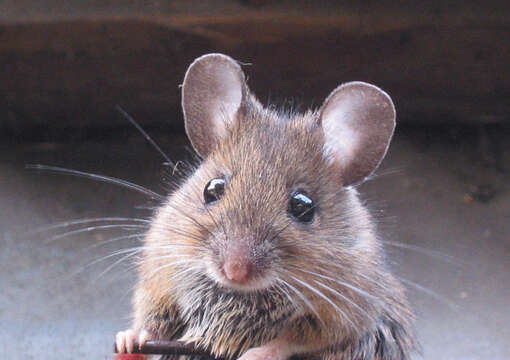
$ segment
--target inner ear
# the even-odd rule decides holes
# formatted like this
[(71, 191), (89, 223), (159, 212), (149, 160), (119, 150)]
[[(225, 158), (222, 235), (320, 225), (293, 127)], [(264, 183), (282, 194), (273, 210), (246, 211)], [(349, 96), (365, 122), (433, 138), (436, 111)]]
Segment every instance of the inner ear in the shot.
[(228, 56), (221, 54), (209, 54), (198, 58), (191, 64), (186, 73), (182, 87), (182, 104), (184, 115), (186, 132), (195, 150), (203, 157), (207, 156), (227, 133), (227, 129), (233, 122), (245, 96), (246, 88), (244, 75), (238, 63)]
[(378, 166), (386, 154), (395, 126), (395, 109), (390, 96), (376, 86), (361, 82), (352, 82), (343, 85), (334, 90), (326, 100), (320, 111), (320, 120), (324, 134), (326, 155), (340, 171), (340, 175), (345, 186), (360, 182), (370, 175)]

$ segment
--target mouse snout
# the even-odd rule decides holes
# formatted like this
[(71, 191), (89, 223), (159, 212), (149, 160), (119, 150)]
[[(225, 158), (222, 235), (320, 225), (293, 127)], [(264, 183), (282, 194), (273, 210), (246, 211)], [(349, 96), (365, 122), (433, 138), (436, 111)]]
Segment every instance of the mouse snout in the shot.
[(250, 280), (251, 276), (252, 277), (254, 265), (248, 250), (244, 249), (240, 246), (233, 246), (226, 251), (225, 258), (223, 265), (222, 270), (226, 278), (231, 281), (242, 284)]
[(248, 281), (251, 275), (252, 270), (252, 266), (250, 262), (244, 259), (238, 260), (227, 261), (224, 263), (223, 270), (226, 277), (231, 281), (239, 283), (244, 283)]

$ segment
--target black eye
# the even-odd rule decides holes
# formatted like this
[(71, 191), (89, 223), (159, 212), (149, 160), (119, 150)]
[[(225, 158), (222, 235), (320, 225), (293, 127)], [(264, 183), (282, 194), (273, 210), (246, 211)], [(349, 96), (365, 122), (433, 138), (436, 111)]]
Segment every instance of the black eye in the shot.
[(217, 178), (210, 180), (207, 184), (204, 190), (204, 199), (206, 204), (213, 202), (218, 200), (223, 196), (225, 187), (225, 180), (221, 178)]
[(305, 223), (310, 223), (313, 219), (315, 210), (315, 206), (313, 200), (308, 197), (304, 191), (297, 191), (291, 195), (288, 211), (297, 221)]

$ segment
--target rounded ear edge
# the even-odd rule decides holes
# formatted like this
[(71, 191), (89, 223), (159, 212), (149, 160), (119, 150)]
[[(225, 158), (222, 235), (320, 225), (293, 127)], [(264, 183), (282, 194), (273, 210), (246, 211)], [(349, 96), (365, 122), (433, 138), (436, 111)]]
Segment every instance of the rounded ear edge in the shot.
[(395, 128), (396, 122), (396, 109), (392, 99), (387, 92), (383, 90), (379, 87), (375, 85), (366, 82), (360, 81), (352, 81), (350, 82), (344, 83), (336, 87), (327, 97), (324, 102), (319, 109), (319, 118), (322, 119), (324, 111), (328, 104), (338, 95), (340, 91), (344, 90), (350, 87), (363, 87), (368, 88), (372, 90), (375, 90), (378, 95), (383, 95), (391, 106), (390, 107), (392, 111), (393, 115), (393, 128)]
[[(207, 96), (198, 96), (197, 91), (203, 90), (200, 83), (204, 83), (204, 78), (210, 77), (209, 71), (208, 67), (217, 66), (222, 66), (229, 70), (230, 74), (234, 75), (240, 85), (240, 96), (238, 100), (239, 106), (245, 97), (247, 91), (247, 87), (245, 83), (245, 76), (239, 63), (229, 56), (219, 53), (209, 53), (196, 58), (190, 65), (185, 74), (181, 89), (182, 96), (181, 103), (184, 118), (185, 132), (193, 147), (198, 154), (202, 157), (206, 157), (211, 149), (211, 142), (215, 139), (207, 139), (211, 135), (208, 130), (221, 132), (225, 129), (207, 129), (205, 124), (197, 125), (196, 121), (201, 121), (206, 119), (194, 119), (197, 118), (203, 118), (207, 115), (196, 105)], [(210, 117), (209, 121), (213, 122), (211, 128), (218, 127), (219, 123), (214, 126), (214, 119)], [(197, 97), (203, 98), (198, 100)], [(206, 100), (204, 105), (207, 106)]]
[[(326, 150), (335, 146), (328, 146), (328, 142), (336, 141), (340, 139), (331, 139), (324, 127), (324, 120), (329, 117), (335, 117), (335, 112), (345, 115), (344, 122), (349, 122), (348, 114), (351, 118), (351, 124), (344, 124), (345, 128), (351, 127), (347, 133), (353, 133), (356, 129), (364, 149), (358, 149), (358, 153), (350, 156), (356, 157), (346, 164), (342, 164), (345, 159), (342, 153), (332, 154), (333, 160), (339, 163), (339, 167), (342, 172), (342, 179), (344, 186), (361, 183), (377, 169), (387, 153), (396, 125), (396, 110), (393, 101), (387, 92), (372, 84), (360, 81), (353, 81), (342, 84), (333, 90), (319, 109), (319, 121), (324, 131)], [(349, 97), (351, 102), (351, 109), (345, 109), (349, 104)], [(353, 119), (353, 107), (357, 113)]]

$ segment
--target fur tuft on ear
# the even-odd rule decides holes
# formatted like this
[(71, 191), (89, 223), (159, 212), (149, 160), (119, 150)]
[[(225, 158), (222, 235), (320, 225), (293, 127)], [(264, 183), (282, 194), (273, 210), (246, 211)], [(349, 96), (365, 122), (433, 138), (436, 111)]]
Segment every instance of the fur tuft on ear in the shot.
[(236, 61), (226, 55), (214, 53), (205, 55), (198, 58), (191, 64), (186, 73), (182, 87), (182, 104), (184, 115), (186, 132), (195, 150), (203, 157), (207, 156), (226, 133), (228, 127), (234, 120), (247, 91), (244, 74)]
[(340, 86), (331, 93), (325, 101), (320, 110), (320, 120), (325, 139), (325, 155), (339, 168), (344, 186), (361, 182), (373, 172), (384, 158), (394, 131), (396, 112), (390, 96), (374, 85), (362, 82), (351, 82)]

